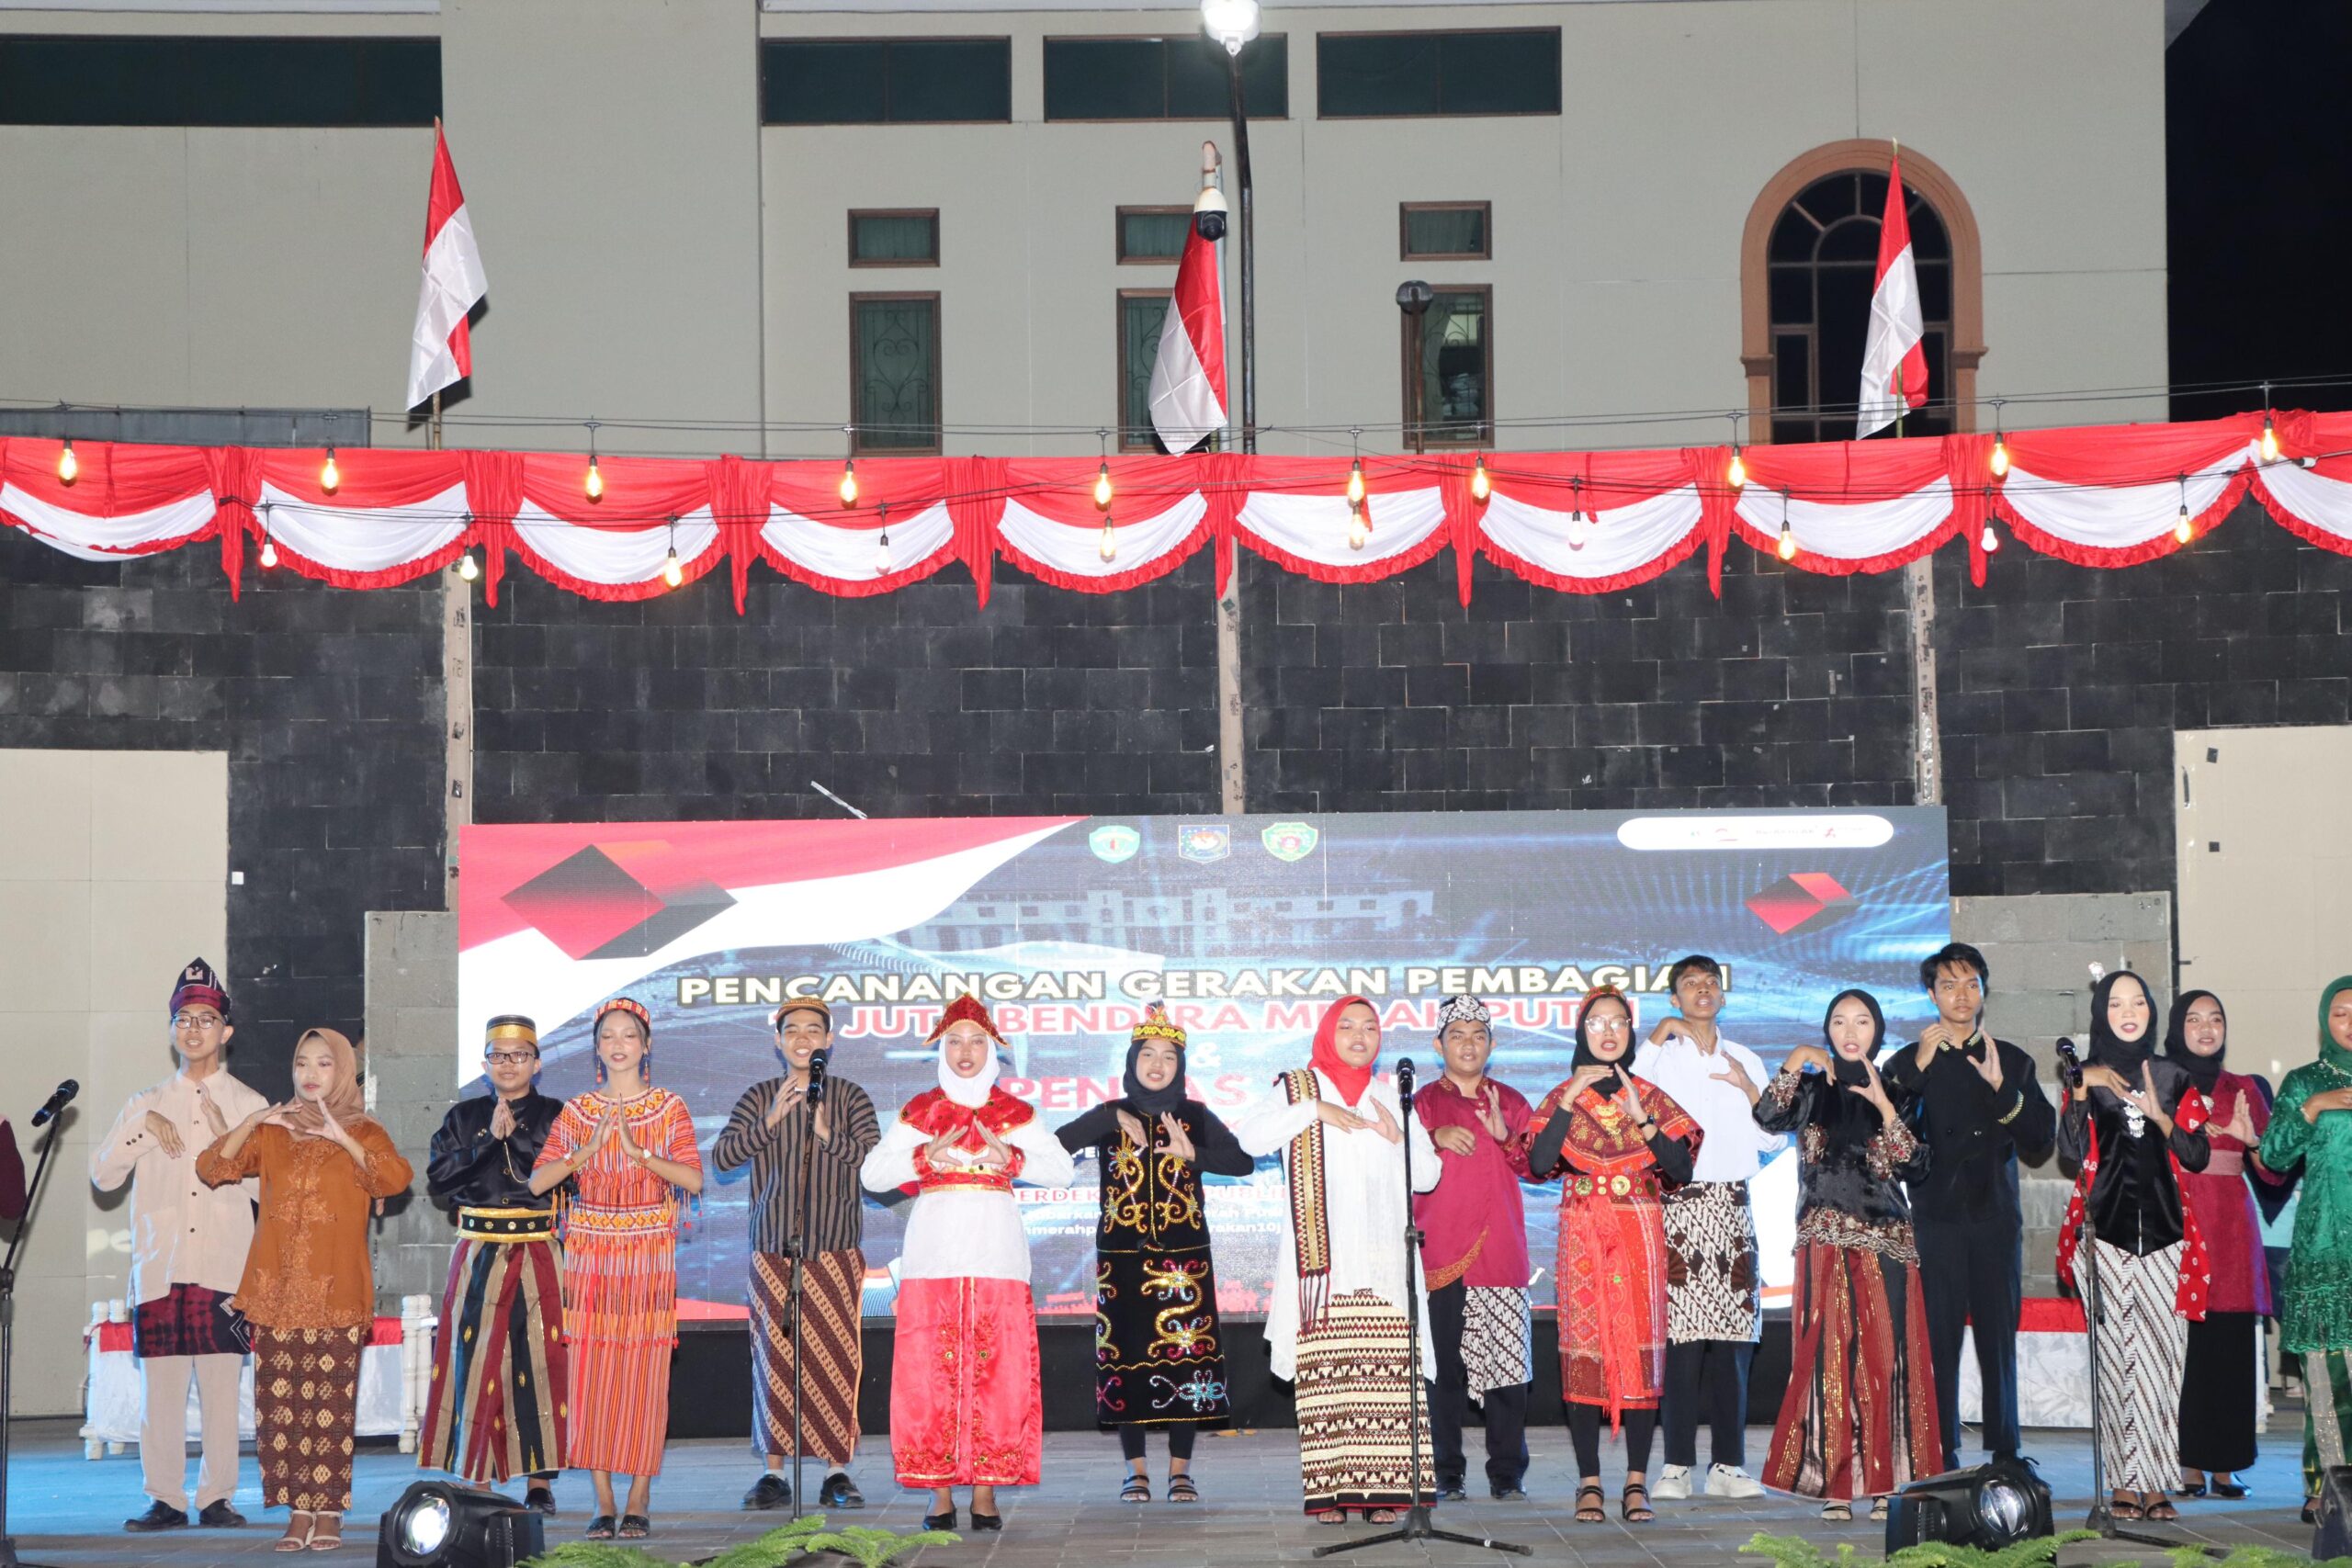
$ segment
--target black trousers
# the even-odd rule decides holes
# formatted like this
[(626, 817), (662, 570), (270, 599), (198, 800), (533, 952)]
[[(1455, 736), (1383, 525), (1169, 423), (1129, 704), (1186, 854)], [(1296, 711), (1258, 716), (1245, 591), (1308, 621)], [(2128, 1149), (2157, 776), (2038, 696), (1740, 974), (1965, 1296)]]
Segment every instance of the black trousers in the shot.
[[(1579, 1477), (1597, 1477), (1600, 1473), (1600, 1432), (1605, 1414), (1600, 1406), (1577, 1403), (1565, 1403), (1565, 1413), (1577, 1461)], [(1623, 1409), (1622, 1418), (1628, 1472), (1640, 1472), (1646, 1474), (1653, 1434), (1658, 1413), (1651, 1407)]]
[[(1462, 1344), (1467, 1287), (1460, 1281), (1429, 1292), (1430, 1331), (1439, 1373), (1430, 1405), (1435, 1481), (1441, 1489), (1464, 1485), (1467, 1472), (1462, 1432), (1469, 1399)], [(1530, 1463), (1524, 1435), (1531, 1384), (1491, 1390), (1482, 1397), (1486, 1427), (1487, 1476), (1490, 1489), (1519, 1489)]]
[[(1197, 1427), (1189, 1423), (1169, 1424), (1165, 1428), (1170, 1460), (1190, 1461), (1193, 1455)], [(1124, 1457), (1130, 1461), (1144, 1459), (1146, 1451), (1146, 1435), (1150, 1428), (1138, 1425), (1124, 1425), (1117, 1428)]]
[(2257, 1457), (2256, 1435), (2259, 1425), (2259, 1390), (2256, 1380), (2259, 1316), (2251, 1312), (2209, 1311), (2206, 1317), (2188, 1324), (2179, 1420), (2179, 1455), (2183, 1466), (2202, 1471), (2234, 1473), (2251, 1467)]
[(2021, 1303), (2021, 1230), (2018, 1223), (2001, 1218), (1974, 1221), (1914, 1219), (1947, 1470), (1960, 1468), (1960, 1364), (1964, 1332), (1973, 1321), (1982, 1391), (1982, 1438), (1986, 1453), (1995, 1458), (2015, 1458), (2019, 1445), (2015, 1343)]
[(1747, 1382), (1755, 1345), (1747, 1341), (1706, 1340), (1668, 1346), (1660, 1416), (1664, 1433), (1664, 1463), (1671, 1465), (1695, 1466), (1697, 1426), (1702, 1407), (1709, 1417), (1712, 1463), (1744, 1468)]

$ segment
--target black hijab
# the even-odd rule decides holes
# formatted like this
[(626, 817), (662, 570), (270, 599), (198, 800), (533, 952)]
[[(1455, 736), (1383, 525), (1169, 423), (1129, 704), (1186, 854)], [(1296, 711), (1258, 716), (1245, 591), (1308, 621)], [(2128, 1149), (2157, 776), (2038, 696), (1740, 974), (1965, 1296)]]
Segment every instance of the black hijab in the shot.
[[(1578, 1011), (1576, 1032), (1576, 1047), (1570, 1069), (1589, 1066), (1600, 1066), (1612, 1068), (1621, 1083), (1630, 1079), (1634, 1044), (1630, 1034), (1632, 1009), (1627, 998), (1612, 987), (1599, 988), (1587, 996)], [(1601, 1059), (1593, 1050), (1589, 1043), (1588, 1024), (1591, 1008), (1602, 999), (1616, 1000), (1628, 1013), (1628, 1036), (1625, 1052), (1613, 1061)], [(1615, 1093), (1621, 1090), (1602, 1088), (1601, 1092)]]
[[(2222, 1071), (2227, 1049), (2226, 1010), (2216, 995), (2208, 990), (2188, 989), (2177, 998), (2170, 1010), (2163, 1046), (2164, 1057), (2177, 1064), (2189, 1077), (2200, 1092), (2211, 1095)], [(2187, 1013), (2199, 998), (2210, 1001), (2223, 1013), (2224, 1030), (2222, 1048), (2210, 1055), (2199, 1055), (2187, 1044), (2185, 1032)]]
[(1825, 1011), (1823, 1022), (1823, 1043), (1832, 1060), (1831, 1080), (1838, 1086), (1858, 1088), (1868, 1085), (1870, 1075), (1862, 1061), (1847, 1059), (1839, 1054), (1830, 1038), (1830, 1021), (1841, 1004), (1850, 998), (1861, 1001), (1867, 1009), (1872, 1022), (1872, 1034), (1867, 1055), (1873, 1062), (1885, 1043), (1885, 1024), (1881, 1006), (1871, 993), (1860, 988), (1848, 988), (1833, 998)]
[[(1124, 1106), (1149, 1123), (1155, 1122), (1160, 1115), (1176, 1111), (1185, 1101), (1186, 1077), (1184, 1064), (1187, 1043), (1185, 1032), (1169, 1021), (1164, 1007), (1155, 1002), (1136, 1028), (1127, 1052), (1123, 1076)], [(1136, 1072), (1140, 1052), (1148, 1040), (1162, 1039), (1174, 1046), (1179, 1058), (1178, 1069), (1166, 1086), (1156, 1089), (1145, 1087)]]
[(2090, 1064), (2107, 1066), (2135, 1083), (2143, 1065), (2151, 1056), (2152, 1042), (2147, 1032), (2136, 1042), (2126, 1042), (2114, 1034), (2108, 1021), (2109, 1001), (2115, 987), (2126, 978), (2139, 986), (2148, 1002), (2151, 1025), (2161, 1011), (2161, 1004), (2152, 986), (2141, 975), (2130, 970), (2118, 970), (2103, 976), (2094, 987), (2091, 1000), (2090, 1044), (2087, 1060)]

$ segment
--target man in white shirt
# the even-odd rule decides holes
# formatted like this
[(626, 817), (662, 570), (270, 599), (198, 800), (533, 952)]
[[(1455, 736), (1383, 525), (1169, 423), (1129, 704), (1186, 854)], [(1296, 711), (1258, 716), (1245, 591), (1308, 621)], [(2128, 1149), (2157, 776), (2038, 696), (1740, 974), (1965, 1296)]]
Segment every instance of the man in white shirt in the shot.
[(1755, 1052), (1722, 1037), (1716, 1022), (1724, 1002), (1721, 966), (1710, 957), (1693, 953), (1672, 965), (1668, 984), (1679, 1014), (1661, 1020), (1634, 1058), (1634, 1074), (1657, 1085), (1700, 1124), (1702, 1134), (1691, 1181), (1666, 1192), (1664, 1216), (1668, 1261), (1668, 1345), (1661, 1412), (1665, 1461), (1652, 1494), (1660, 1500), (1689, 1498), (1700, 1412), (1709, 1415), (1713, 1453), (1704, 1490), (1710, 1495), (1747, 1499), (1764, 1490), (1745, 1469), (1746, 1386), (1761, 1321), (1758, 1246), (1747, 1184), (1785, 1140), (1757, 1126), (1753, 1107), (1770, 1076)]
[(133, 1097), (90, 1156), (91, 1180), (108, 1192), (131, 1180), (133, 1349), (142, 1367), (144, 1393), (140, 1448), (148, 1511), (125, 1522), (126, 1530), (143, 1532), (187, 1526), (186, 1413), (191, 1374), (196, 1382), (201, 1423), (202, 1463), (194, 1502), (198, 1524), (234, 1529), (246, 1521), (231, 1505), (237, 1484), (241, 1368), (251, 1337), (243, 1316), (227, 1303), (239, 1287), (254, 1227), (254, 1179), (210, 1188), (195, 1174), (196, 1156), (229, 1128), (267, 1105), (265, 1098), (224, 1070), (225, 1050), (232, 1031), (229, 998), (210, 966), (198, 957), (181, 973), (170, 999), (171, 1040), (180, 1066), (174, 1077)]

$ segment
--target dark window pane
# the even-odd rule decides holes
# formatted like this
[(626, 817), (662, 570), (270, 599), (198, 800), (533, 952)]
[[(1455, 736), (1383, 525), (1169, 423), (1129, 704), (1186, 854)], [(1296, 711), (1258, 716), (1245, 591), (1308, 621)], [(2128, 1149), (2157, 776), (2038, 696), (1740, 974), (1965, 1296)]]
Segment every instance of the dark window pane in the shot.
[[(1821, 408), (1851, 410), (1857, 402), (1874, 278), (1871, 266), (1825, 268), (1818, 274), (1815, 383)], [(1850, 435), (1850, 427), (1838, 436)]]
[(1431, 115), (1441, 112), (1438, 75), (1438, 50), (1436, 34), (1379, 34), (1372, 35), (1317, 35), (1317, 113), (1326, 118)]
[(1010, 120), (1010, 51), (1009, 39), (893, 40), (888, 46), (889, 119), (901, 123), (944, 122), (1001, 122)]
[(862, 451), (929, 450), (938, 446), (937, 306), (936, 299), (865, 299), (854, 300), (854, 409), (857, 445)]
[(1047, 119), (1154, 119), (1167, 118), (1165, 45), (1159, 39), (1050, 39), (1045, 41), (1045, 113)]
[(1905, 206), (1915, 254), (1923, 259), (1942, 259), (1950, 257), (1950, 243), (1944, 225), (1931, 206), (1914, 193)]
[(43, 37), (0, 38), (0, 124), (271, 127), (428, 126), (441, 110), (440, 44), (434, 39)]
[[(1860, 174), (1854, 176), (1859, 205), (1859, 214), (1875, 222), (1883, 219), (1887, 197), (1887, 179), (1883, 174)], [(1841, 180), (1849, 176), (1838, 176)]]
[(1408, 257), (1481, 257), (1488, 254), (1486, 207), (1453, 208), (1412, 207), (1405, 209), (1405, 251)]
[(1812, 275), (1810, 269), (1779, 265), (1768, 269), (1770, 299), (1769, 318), (1774, 326), (1809, 324), (1813, 318)]
[(1121, 372), (1120, 404), (1120, 443), (1123, 447), (1151, 447), (1154, 444), (1149, 408), (1150, 379), (1170, 301), (1167, 297), (1127, 297), (1120, 299)]
[(1122, 209), (1118, 215), (1119, 232), (1118, 254), (1122, 260), (1157, 259), (1173, 261), (1180, 257), (1192, 224), (1189, 210), (1163, 211)]
[[(1168, 116), (1176, 118), (1226, 119), (1229, 118), (1230, 97), (1227, 57), (1221, 46), (1198, 35), (1168, 42)], [(1287, 118), (1287, 38), (1281, 35), (1264, 35), (1244, 47), (1240, 59), (1245, 107), (1250, 117)]]
[(1491, 422), (1490, 389), (1491, 344), (1487, 316), (1487, 296), (1482, 292), (1440, 291), (1421, 319), (1416, 367), (1419, 377), (1420, 416), (1429, 443), (1471, 443), (1487, 439)]
[(1774, 340), (1774, 404), (1777, 411), (1805, 411), (1813, 405), (1813, 391), (1810, 381), (1810, 341), (1804, 334), (1777, 334)]
[(854, 39), (770, 41), (763, 46), (763, 121), (769, 124), (829, 124), (881, 123), (886, 119), (888, 104), (886, 43)]
[(1815, 442), (1820, 435), (1820, 427), (1814, 420), (1802, 417), (1784, 417), (1775, 414), (1771, 423), (1771, 440), (1776, 444), (1798, 444)]
[(1442, 112), (1451, 115), (1509, 114), (1555, 114), (1560, 112), (1560, 34), (1554, 29), (1442, 34), (1440, 55)]
[(1951, 393), (1945, 380), (1945, 367), (1948, 362), (1948, 341), (1946, 333), (1937, 328), (1923, 332), (1922, 344), (1928, 369), (1928, 392), (1930, 408), (1944, 401)]
[(1772, 262), (1810, 262), (1820, 231), (1799, 204), (1792, 204), (1776, 222), (1768, 246), (1768, 259)]
[(1874, 220), (1857, 218), (1843, 220), (1827, 231), (1821, 240), (1816, 254), (1821, 262), (1868, 262), (1874, 269), (1879, 248), (1881, 225)]
[(934, 262), (938, 259), (938, 232), (936, 213), (883, 214), (856, 213), (852, 215), (852, 259), (865, 263), (913, 263)]
[(1951, 266), (1948, 262), (1918, 260), (1915, 254), (1915, 264), (1920, 289), (1923, 320), (1927, 321), (1949, 321), (1951, 318)]
[(1823, 227), (1857, 213), (1856, 177), (1849, 174), (1828, 176), (1807, 188), (1797, 200)]

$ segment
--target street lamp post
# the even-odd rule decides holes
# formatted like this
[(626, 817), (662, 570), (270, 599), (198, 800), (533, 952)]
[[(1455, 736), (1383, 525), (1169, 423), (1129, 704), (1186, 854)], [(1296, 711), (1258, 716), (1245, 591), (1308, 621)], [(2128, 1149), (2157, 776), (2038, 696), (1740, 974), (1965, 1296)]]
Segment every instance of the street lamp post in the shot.
[(1425, 281), (1415, 279), (1399, 286), (1395, 300), (1406, 318), (1406, 343), (1408, 400), (1407, 412), (1413, 448), (1417, 456), (1425, 453), (1425, 409), (1424, 347), (1420, 332), (1421, 321), (1433, 302), (1434, 291)]
[(1257, 433), (1254, 365), (1255, 324), (1253, 220), (1253, 193), (1239, 54), (1244, 45), (1258, 36), (1261, 28), (1259, 0), (1202, 0), (1204, 31), (1226, 49), (1227, 58), (1229, 109), (1235, 146), (1235, 167), (1238, 180), (1241, 390), (1240, 442), (1245, 454), (1257, 451)]

